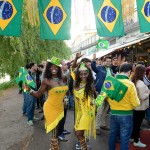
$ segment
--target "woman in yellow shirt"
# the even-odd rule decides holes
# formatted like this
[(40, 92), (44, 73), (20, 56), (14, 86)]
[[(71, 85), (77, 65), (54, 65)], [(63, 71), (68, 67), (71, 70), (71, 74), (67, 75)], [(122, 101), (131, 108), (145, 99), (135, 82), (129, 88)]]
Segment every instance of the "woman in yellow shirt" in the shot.
[(86, 67), (84, 63), (81, 63), (77, 69), (76, 71), (75, 78), (74, 92), (75, 102), (75, 133), (80, 143), (83, 150), (87, 150), (87, 146), (85, 141), (86, 137), (88, 137), (92, 135), (96, 136), (95, 115), (94, 97), (96, 97), (95, 91), (93, 83), (93, 78), (91, 70)]
[(37, 93), (35, 93), (32, 91), (29, 93), (37, 98), (38, 98), (46, 91), (48, 91), (48, 97), (45, 103), (44, 104), (44, 109), (45, 125), (46, 131), (47, 133), (51, 132), (52, 134), (51, 139), (51, 143), (50, 150), (59, 150), (58, 137), (58, 127), (59, 121), (63, 118), (64, 114), (64, 109), (63, 100), (68, 90), (68, 88), (66, 85), (66, 78), (62, 76), (60, 64), (60, 60), (58, 58), (54, 57), (52, 59), (48, 61), (44, 74), (44, 79), (42, 82), (41, 87)]

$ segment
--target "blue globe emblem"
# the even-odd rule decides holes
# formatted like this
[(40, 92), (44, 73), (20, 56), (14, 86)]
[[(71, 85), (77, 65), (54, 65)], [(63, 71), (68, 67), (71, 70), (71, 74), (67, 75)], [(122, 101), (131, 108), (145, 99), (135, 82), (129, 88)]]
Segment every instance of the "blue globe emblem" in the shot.
[(48, 8), (46, 15), (48, 20), (49, 20), (50, 23), (55, 24), (59, 24), (63, 19), (63, 11), (61, 10), (62, 9), (56, 6), (50, 6), (52, 7)]
[(103, 43), (100, 43), (100, 47), (103, 47)]
[(145, 4), (144, 8), (144, 12), (147, 17), (150, 17), (150, 1), (149, 1)]
[(117, 15), (116, 14), (116, 10), (113, 8), (109, 6), (105, 6), (105, 8), (104, 6), (101, 12), (101, 18), (102, 18), (104, 22), (111, 23), (115, 20)]
[(30, 75), (28, 75), (26, 76), (27, 80), (32, 81), (32, 79)]
[(111, 82), (106, 82), (105, 84), (105, 88), (109, 89), (111, 86)]
[(12, 5), (8, 2), (2, 1), (0, 1), (0, 18), (4, 20), (6, 20), (10, 18), (11, 18), (11, 17), (13, 13), (13, 9)]

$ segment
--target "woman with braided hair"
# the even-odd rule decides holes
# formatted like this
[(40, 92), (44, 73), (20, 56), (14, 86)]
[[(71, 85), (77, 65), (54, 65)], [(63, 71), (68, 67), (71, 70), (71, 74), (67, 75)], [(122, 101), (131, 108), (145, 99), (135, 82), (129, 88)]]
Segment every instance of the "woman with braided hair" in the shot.
[(90, 137), (92, 134), (95, 138), (96, 137), (95, 114), (94, 98), (96, 97), (95, 91), (93, 83), (93, 78), (91, 70), (85, 66), (86, 65), (82, 62), (78, 67), (76, 71), (75, 78), (74, 92), (75, 102), (75, 133), (80, 143), (83, 150), (88, 150), (86, 143), (86, 137)]

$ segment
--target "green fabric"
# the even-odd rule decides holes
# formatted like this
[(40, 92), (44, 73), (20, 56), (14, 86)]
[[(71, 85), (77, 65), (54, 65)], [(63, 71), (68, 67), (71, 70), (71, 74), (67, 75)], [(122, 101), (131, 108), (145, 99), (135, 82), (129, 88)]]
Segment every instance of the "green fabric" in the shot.
[(95, 103), (97, 107), (101, 107), (106, 97), (107, 96), (105, 92), (101, 92), (100, 95), (99, 94), (95, 100)]
[(121, 82), (117, 79), (111, 76), (107, 76), (104, 82), (102, 89), (102, 91), (106, 93), (108, 97), (112, 99), (113, 100), (117, 101), (117, 102), (121, 101), (124, 96), (125, 95), (127, 90), (128, 90), (128, 87)]
[(146, 32), (150, 32), (150, 1), (148, 0), (136, 0), (137, 5), (137, 9), (139, 21), (140, 27), (140, 32), (143, 32), (141, 33)]
[(16, 78), (16, 82), (20, 87), (20, 82), (24, 83), (22, 84), (27, 84), (29, 86), (33, 88), (36, 88), (36, 84), (28, 73), (24, 68), (25, 67), (21, 67), (20, 69), (19, 67), (18, 76)]
[(117, 76), (116, 74), (116, 78), (119, 79), (129, 79), (129, 77), (126, 77), (128, 76), (118, 74)]
[(121, 0), (92, 0), (93, 4), (94, 11), (95, 15), (96, 24), (98, 35), (101, 37), (106, 37), (123, 36), (124, 34), (124, 28), (122, 16), (122, 11)]
[(111, 73), (110, 68), (108, 67), (106, 67), (106, 72), (107, 70), (106, 78), (108, 76), (112, 76)]
[(115, 114), (113, 115), (118, 114), (125, 115), (129, 115), (133, 114), (133, 110), (126, 111), (124, 110), (111, 110), (111, 114)]
[(99, 39), (97, 44), (96, 47), (98, 49), (108, 49), (109, 43), (107, 40), (103, 40)]
[(71, 24), (71, 0), (38, 0), (39, 7), (40, 23), (40, 38), (43, 39), (64, 40), (67, 40), (71, 38), (70, 32)]
[[(20, 36), (21, 30), (21, 24), (22, 8), (22, 2), (24, 1), (20, 0), (19, 0), (3, 1), (5, 0), (1, 1), (0, 0), (1, 4), (1, 8), (0, 6), (2, 13), (0, 13), (0, 35), (13, 36)], [(11, 14), (8, 14), (9, 13)]]

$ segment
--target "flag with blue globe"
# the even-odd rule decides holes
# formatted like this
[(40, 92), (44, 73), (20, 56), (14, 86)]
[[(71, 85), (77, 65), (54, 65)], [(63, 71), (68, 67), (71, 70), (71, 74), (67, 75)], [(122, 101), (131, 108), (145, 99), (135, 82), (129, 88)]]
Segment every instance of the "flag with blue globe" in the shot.
[(113, 100), (117, 101), (117, 102), (121, 101), (124, 96), (126, 93), (128, 89), (129, 88), (117, 79), (111, 76), (107, 76), (104, 82), (102, 89), (102, 91), (106, 93), (107, 96)]
[(110, 43), (106, 40), (99, 39), (97, 44), (96, 47), (98, 49), (108, 49), (109, 44)]
[(22, 2), (24, 1), (20, 0), (0, 0), (0, 35), (13, 36), (20, 36), (21, 30), (21, 24), (22, 8)]
[(67, 40), (71, 38), (70, 32), (71, 26), (71, 0), (39, 0), (39, 5), (40, 23), (40, 35), (41, 39), (45, 39), (60, 40)]
[(124, 28), (122, 16), (122, 9), (121, 0), (92, 0), (94, 11), (95, 16), (96, 20), (96, 24), (98, 35), (102, 37), (106, 37), (123, 36), (124, 34)]
[(31, 76), (29, 74), (24, 67), (20, 67), (18, 71), (18, 74), (16, 78), (16, 82), (20, 87), (20, 83), (27, 84), (29, 87), (36, 88), (36, 84), (33, 80)]
[(138, 19), (139, 17), (140, 31), (141, 33), (148, 32), (150, 32), (150, 0), (136, 0), (137, 5)]

